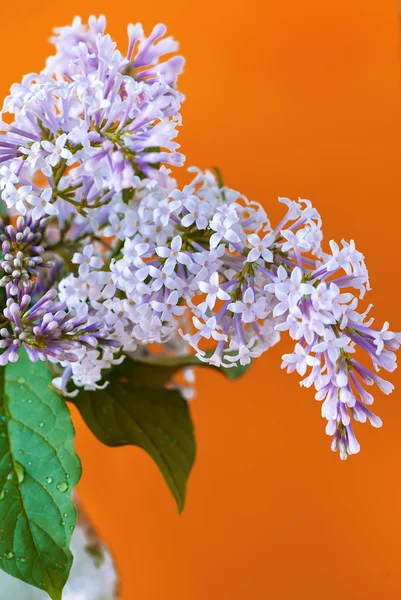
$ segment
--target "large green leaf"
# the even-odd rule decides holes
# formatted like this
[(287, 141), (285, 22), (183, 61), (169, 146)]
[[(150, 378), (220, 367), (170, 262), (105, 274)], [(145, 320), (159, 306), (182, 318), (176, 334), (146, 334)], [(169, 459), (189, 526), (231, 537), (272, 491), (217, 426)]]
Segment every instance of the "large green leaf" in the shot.
[(144, 381), (136, 382), (137, 366), (135, 362), (126, 359), (122, 365), (112, 370), (109, 376), (110, 384), (103, 390), (81, 392), (73, 400), (87, 424), (100, 441), (109, 446), (135, 445), (143, 449), (151, 456), (158, 466), (177, 502), (179, 512), (184, 508), (187, 481), (195, 459), (195, 443), (193, 427), (187, 402), (178, 391), (163, 389), (159, 378), (158, 385), (145, 385)]
[[(251, 363), (247, 365), (230, 368), (220, 367), (215, 367), (201, 361), (195, 355), (186, 355), (177, 357), (165, 358), (156, 358), (130, 361), (130, 371), (132, 380), (138, 385), (143, 385), (155, 388), (164, 387), (168, 381), (181, 370), (190, 367), (201, 367), (216, 370), (225, 376), (230, 380), (235, 380), (243, 376), (251, 366)], [(126, 369), (124, 361), (122, 368)], [(122, 367), (116, 367), (116, 372)]]
[(70, 539), (76, 523), (76, 512), (71, 499), (71, 493), (80, 478), (81, 466), (73, 447), (74, 430), (68, 409), (63, 400), (49, 387), (51, 376), (45, 363), (31, 363), (25, 352), (21, 351), (19, 362), (0, 369), (0, 568), (9, 574), (46, 591), (53, 600), (60, 600), (72, 563), (72, 555), (69, 549)]

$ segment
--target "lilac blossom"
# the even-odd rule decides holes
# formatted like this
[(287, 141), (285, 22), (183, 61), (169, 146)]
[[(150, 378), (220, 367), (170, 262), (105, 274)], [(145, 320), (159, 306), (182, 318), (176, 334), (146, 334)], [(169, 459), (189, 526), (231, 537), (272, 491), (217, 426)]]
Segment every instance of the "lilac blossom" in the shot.
[(4, 349), (0, 356), (0, 364), (4, 366), (8, 362), (16, 362), (20, 348), (24, 347), (32, 361), (43, 360), (75, 362), (79, 360), (79, 353), (82, 348), (95, 348), (100, 344), (117, 347), (119, 342), (103, 337), (102, 331), (103, 327), (100, 322), (92, 322), (88, 319), (86, 314), (77, 315), (72, 311), (66, 311), (66, 305), (57, 299), (57, 290), (51, 288), (37, 303), (32, 303), (32, 297), (28, 294), (18, 294), (18, 299), (8, 298), (3, 314), (8, 321), (8, 327), (3, 327), (0, 331), (0, 348)]
[(106, 25), (106, 18), (102, 15), (98, 18), (91, 16), (87, 25), (83, 24), (80, 17), (76, 17), (71, 26), (55, 29), (55, 34), (51, 41), (56, 46), (57, 54), (48, 59), (46, 69), (47, 74), (63, 75), (71, 79), (78, 71), (77, 64), (80, 53), (84, 52), (87, 59), (88, 71), (97, 72), (99, 65), (98, 47), (102, 45), (104, 54), (108, 51), (111, 57), (110, 63), (113, 69), (119, 72), (125, 71), (131, 74), (136, 80), (151, 83), (157, 82), (161, 79), (171, 86), (175, 86), (178, 75), (182, 72), (184, 61), (183, 56), (174, 56), (168, 59), (164, 59), (165, 55), (177, 53), (178, 43), (171, 37), (165, 37), (166, 27), (162, 24), (156, 25), (149, 36), (145, 35), (141, 24), (128, 24), (128, 47), (126, 53), (115, 52), (115, 46), (109, 35), (105, 35)]
[(156, 179), (169, 188), (169, 171), (159, 165), (182, 166), (184, 158), (175, 141), (181, 120), (179, 110), (183, 97), (172, 85), (181, 69), (182, 59), (158, 62), (167, 53), (174, 52), (178, 45), (170, 38), (164, 38), (165, 26), (156, 26), (150, 37), (146, 39), (140, 26), (129, 27), (129, 53), (124, 57), (109, 36), (103, 34), (105, 18), (91, 18), (87, 28), (76, 19), (72, 27), (60, 30), (54, 39), (58, 52), (42, 73), (26, 75), (20, 84), (13, 85), (9, 96), (5, 99), (2, 114), (9, 113), (15, 118), (11, 124), (0, 121), (0, 194), (8, 208), (24, 215), (29, 204), (35, 207), (35, 217), (45, 213), (54, 216), (67, 209), (62, 204), (69, 203), (69, 211), (85, 215), (90, 210), (107, 206), (119, 192), (154, 185)]
[[(367, 421), (365, 386), (375, 383), (387, 394), (393, 387), (375, 374), (378, 369), (393, 371), (396, 365), (394, 352), (401, 342), (400, 334), (391, 333), (387, 324), (380, 330), (374, 330), (363, 312), (357, 312), (359, 300), (370, 286), (362, 254), (356, 250), (354, 242), (342, 242), (342, 248), (331, 242), (332, 255), (321, 249), (321, 218), (309, 201), (281, 199), (288, 210), (278, 229), (272, 230), (263, 208), (255, 203), (250, 203), (239, 194), (219, 186), (209, 173), (197, 172), (190, 186), (191, 202), (176, 202), (182, 192), (172, 190), (163, 204), (169, 209), (161, 211), (154, 202), (153, 191), (147, 194), (136, 204), (133, 200), (125, 210), (137, 211), (141, 223), (133, 237), (141, 246), (141, 258), (131, 252), (132, 241), (125, 242), (121, 257), (110, 265), (115, 287), (130, 296), (132, 303), (129, 319), (133, 325), (132, 334), (138, 344), (163, 343), (179, 334), (194, 349), (199, 360), (228, 368), (249, 363), (278, 341), (279, 332), (287, 330), (296, 342), (294, 352), (283, 356), (283, 365), (289, 372), (296, 371), (303, 377), (302, 386), (315, 386), (317, 399), (324, 400), (321, 413), (329, 422), (327, 430), (334, 435), (333, 449), (339, 448), (341, 459), (355, 452), (358, 446), (352, 431), (351, 421)], [(152, 225), (157, 228), (159, 223), (168, 239), (161, 245), (152, 244), (146, 233)], [(186, 219), (196, 205), (202, 206), (202, 214), (209, 225), (197, 227), (194, 219)], [(357, 351), (367, 352), (373, 364), (373, 371), (367, 369), (355, 357)], [(181, 318), (184, 312), (189, 312), (193, 328), (182, 328)], [(381, 421), (369, 411), (369, 419), (376, 427)], [(167, 302), (170, 307), (167, 313), (164, 308)], [(178, 310), (174, 313), (171, 300)]]
[[(16, 361), (23, 347), (32, 360), (49, 360), (61, 371), (52, 384), (64, 395), (75, 395), (80, 388), (95, 390), (107, 386), (107, 370), (129, 357), (151, 357), (155, 343), (166, 356), (192, 353), (203, 363), (228, 369), (248, 365), (277, 343), (285, 330), (294, 341), (294, 350), (283, 355), (282, 367), (301, 376), (301, 386), (314, 387), (333, 445), (343, 459), (360, 451), (351, 422), (368, 422), (378, 428), (382, 421), (368, 408), (375, 398), (367, 389), (375, 385), (387, 395), (394, 386), (377, 374), (382, 371), (394, 372), (401, 336), (387, 324), (375, 329), (368, 308), (358, 308), (370, 285), (363, 255), (356, 248), (354, 241), (329, 242), (329, 252), (324, 249), (321, 217), (308, 200), (279, 198), (287, 212), (274, 229), (262, 205), (227, 187), (212, 172), (189, 168), (193, 180), (178, 189), (170, 168), (183, 165), (184, 159), (175, 140), (181, 123), (180, 108), (183, 97), (176, 87), (184, 59), (175, 55), (177, 44), (160, 24), (146, 37), (141, 25), (128, 25), (128, 48), (123, 53), (105, 31), (105, 17), (90, 17), (87, 25), (77, 17), (70, 26), (56, 30), (53, 41), (57, 51), (40, 74), (27, 74), (20, 84), (13, 85), (0, 114), (0, 195), (6, 212), (0, 224), (1, 260), (0, 365)], [(192, 373), (186, 371), (186, 383), (179, 387), (186, 398), (192, 397)]]

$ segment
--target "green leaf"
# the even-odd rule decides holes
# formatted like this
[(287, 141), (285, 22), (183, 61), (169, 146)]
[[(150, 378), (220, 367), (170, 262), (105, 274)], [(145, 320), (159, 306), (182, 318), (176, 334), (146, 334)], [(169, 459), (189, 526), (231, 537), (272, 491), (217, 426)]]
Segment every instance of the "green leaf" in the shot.
[(63, 400), (49, 387), (51, 376), (45, 363), (32, 363), (25, 352), (21, 350), (19, 362), (0, 368), (0, 568), (9, 574), (47, 592), (53, 600), (61, 600), (63, 588), (67, 580), (72, 563), (72, 555), (69, 549), (70, 540), (76, 521), (76, 512), (70, 495), (81, 474), (81, 465), (73, 447), (74, 430), (68, 409)]
[[(155, 388), (164, 387), (172, 378), (176, 374), (181, 370), (190, 367), (201, 367), (216, 370), (222, 374), (228, 379), (233, 381), (243, 376), (251, 366), (251, 363), (247, 365), (230, 368), (220, 367), (215, 367), (201, 361), (196, 356), (190, 355), (178, 357), (142, 360), (134, 360), (130, 361), (131, 379), (138, 385), (143, 385)], [(120, 367), (116, 367), (116, 374)]]
[(127, 358), (122, 365), (112, 370), (109, 377), (110, 383), (104, 390), (90, 391), (82, 391), (72, 400), (78, 408), (87, 424), (99, 440), (109, 446), (135, 445), (146, 451), (155, 461), (175, 498), (180, 512), (184, 508), (187, 481), (195, 459), (195, 442), (192, 422), (187, 402), (178, 391), (163, 389), (160, 377), (158, 385), (143, 385), (136, 380), (137, 364)]

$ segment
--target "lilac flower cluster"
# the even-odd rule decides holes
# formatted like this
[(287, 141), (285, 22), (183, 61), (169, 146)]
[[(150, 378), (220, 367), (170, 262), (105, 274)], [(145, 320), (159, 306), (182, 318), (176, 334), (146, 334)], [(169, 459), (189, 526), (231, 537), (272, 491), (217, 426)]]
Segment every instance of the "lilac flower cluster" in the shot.
[[(375, 384), (386, 394), (392, 393), (393, 385), (376, 374), (381, 368), (391, 373), (396, 367), (396, 357), (394, 353), (400, 346), (401, 334), (390, 332), (387, 321), (380, 331), (372, 327), (373, 319), (366, 319), (371, 305), (363, 313), (358, 310), (359, 299), (370, 289), (368, 275), (362, 254), (356, 250), (354, 242), (347, 243), (343, 239), (341, 249), (335, 241), (330, 242), (331, 253), (323, 253), (316, 241), (316, 230), (311, 237), (306, 215), (311, 208), (301, 211), (298, 204), (286, 201), (288, 209), (285, 219), (275, 231), (277, 247), (284, 263), (269, 272), (271, 281), (264, 289), (274, 294), (278, 302), (273, 311), (274, 316), (284, 320), (275, 327), (280, 331), (288, 330), (292, 339), (296, 341), (293, 353), (284, 355), (282, 366), (289, 372), (297, 371), (303, 378), (308, 373), (300, 384), (306, 387), (315, 386), (317, 400), (323, 400), (322, 415), (327, 421), (326, 433), (333, 436), (332, 450), (339, 450), (341, 459), (358, 452), (360, 448), (352, 429), (351, 420), (362, 422), (368, 420), (375, 427), (381, 427), (381, 420), (367, 407), (373, 403), (374, 397), (364, 388)], [(361, 363), (359, 356), (354, 355), (361, 350), (371, 364), (371, 369)], [(358, 296), (352, 291), (358, 289)], [(311, 260), (310, 255), (317, 257)]]
[(160, 163), (178, 166), (183, 164), (184, 156), (176, 152), (178, 145), (174, 142), (181, 119), (179, 112), (182, 96), (172, 87), (183, 60), (158, 61), (164, 54), (174, 51), (177, 45), (170, 38), (157, 42), (165, 30), (163, 26), (156, 27), (149, 38), (145, 38), (140, 26), (129, 26), (129, 46), (126, 56), (122, 55), (109, 35), (104, 35), (104, 19), (91, 19), (88, 29), (76, 21), (56, 38), (57, 54), (42, 73), (26, 75), (21, 84), (14, 84), (4, 103), (3, 112), (13, 115), (14, 121), (9, 125), (3, 121), (0, 127), (0, 189), (8, 209), (14, 209), (24, 215), (29, 207), (34, 207), (34, 217), (62, 215), (63, 220), (77, 212), (84, 216), (89, 208), (105, 207), (116, 192), (137, 187), (142, 179), (150, 178), (162, 182), (167, 180), (167, 173)]
[(86, 348), (92, 349), (101, 344), (117, 345), (117, 343), (103, 338), (102, 323), (88, 320), (86, 315), (78, 316), (72, 311), (66, 311), (66, 305), (56, 300), (57, 296), (57, 290), (51, 288), (38, 302), (32, 303), (32, 296), (28, 294), (18, 294), (17, 298), (8, 298), (3, 314), (11, 328), (3, 327), (0, 331), (1, 338), (0, 347), (6, 350), (0, 355), (0, 364), (5, 365), (8, 361), (16, 362), (20, 348), (24, 346), (30, 358), (34, 362), (42, 360), (75, 362), (79, 360), (79, 353)]
[[(293, 353), (283, 355), (283, 368), (300, 373), (302, 386), (314, 386), (333, 445), (343, 459), (360, 450), (350, 421), (369, 422), (376, 427), (382, 423), (368, 407), (374, 400), (365, 387), (375, 384), (387, 394), (393, 387), (376, 373), (381, 369), (393, 372), (401, 336), (390, 331), (387, 322), (381, 330), (374, 329), (366, 311), (357, 308), (370, 284), (364, 261), (353, 242), (331, 243), (329, 254), (322, 249), (321, 217), (308, 200), (278, 199), (288, 208), (285, 216), (274, 229), (261, 205), (224, 186), (219, 176), (192, 168), (192, 182), (179, 190), (168, 167), (184, 164), (174, 141), (181, 121), (179, 112), (182, 96), (175, 87), (184, 59), (172, 55), (178, 47), (159, 24), (147, 38), (139, 24), (128, 26), (128, 51), (123, 55), (105, 31), (105, 19), (91, 17), (87, 26), (77, 18), (70, 27), (58, 29), (53, 40), (57, 51), (40, 75), (27, 75), (5, 101), (0, 139), (0, 193), (10, 215), (19, 214), (15, 227), (6, 222), (1, 227), (3, 285), (6, 295), (3, 316), (0, 364), (17, 359), (19, 346), (24, 345), (33, 360), (46, 359), (59, 364), (63, 372), (53, 382), (63, 394), (77, 394), (79, 388), (94, 389), (105, 387), (104, 372), (127, 357), (150, 357), (155, 343), (168, 355), (182, 355), (192, 348), (201, 362), (226, 369), (248, 364), (278, 342), (281, 332), (288, 331), (295, 344)], [(192, 394), (192, 373), (188, 371), (181, 390), (188, 399)], [(6, 112), (14, 115), (13, 123), (5, 124)]]
[(0, 223), (0, 239), (2, 243), (2, 259), (0, 263), (1, 280), (0, 284), (5, 290), (5, 305), (2, 311), (0, 334), (0, 348), (4, 350), (0, 355), (0, 365), (18, 361), (18, 351), (24, 347), (32, 361), (42, 360), (74, 362), (79, 360), (79, 354), (84, 348), (96, 348), (99, 344), (117, 346), (117, 342), (107, 338), (108, 333), (102, 323), (88, 317), (87, 312), (81, 310), (79, 315), (73, 311), (68, 311), (65, 303), (60, 302), (56, 288), (52, 287), (38, 299), (40, 270), (54, 268), (55, 262), (43, 259), (44, 247), (41, 245), (46, 224), (46, 219), (34, 220), (31, 211), (25, 217), (18, 217), (15, 227), (11, 224)]
[(44, 230), (46, 223), (46, 219), (41, 219), (34, 221), (32, 212), (27, 215), (27, 218), (22, 217), (18, 217), (15, 228), (12, 224), (5, 225), (4, 221), (0, 221), (0, 236), (2, 255), (2, 259), (0, 263), (0, 273), (2, 273), (0, 280), (0, 286), (7, 287), (9, 296), (15, 296), (18, 292), (19, 288), (28, 288), (32, 287), (32, 279), (38, 276), (38, 267), (49, 268), (54, 266), (53, 262), (45, 262), (42, 256), (44, 249), (41, 244)]
[[(266, 213), (259, 204), (251, 202), (232, 190), (219, 188), (213, 176), (197, 172), (193, 181), (181, 191), (176, 189), (163, 198), (159, 190), (152, 190), (138, 202), (134, 201), (116, 206), (116, 213), (122, 223), (126, 220), (125, 210), (132, 212), (131, 217), (138, 225), (134, 234), (126, 237), (120, 259), (111, 261), (110, 267), (114, 283), (131, 300), (127, 315), (133, 326), (132, 335), (138, 344), (162, 343), (178, 333), (196, 352), (199, 359), (216, 366), (235, 367), (237, 363), (246, 364), (260, 355), (279, 339), (274, 327), (272, 312), (274, 297), (264, 291), (265, 275), (248, 262), (240, 250), (247, 240), (247, 232), (263, 231), (265, 236), (270, 231)], [(194, 332), (181, 326), (181, 319), (186, 311), (190, 312)]]

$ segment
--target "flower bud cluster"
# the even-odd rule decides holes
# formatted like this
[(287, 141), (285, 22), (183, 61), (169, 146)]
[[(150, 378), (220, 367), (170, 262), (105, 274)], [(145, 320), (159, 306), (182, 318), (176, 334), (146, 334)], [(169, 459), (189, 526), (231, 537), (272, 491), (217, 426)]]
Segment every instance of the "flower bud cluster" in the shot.
[(6, 226), (3, 222), (0, 221), (0, 238), (2, 254), (2, 258), (0, 262), (0, 270), (3, 274), (0, 280), (0, 286), (7, 287), (7, 292), (12, 296), (17, 294), (20, 282), (24, 288), (30, 288), (32, 284), (32, 279), (38, 276), (38, 268), (50, 268), (54, 266), (54, 262), (50, 261), (45, 261), (42, 256), (44, 249), (41, 244), (46, 221), (46, 219), (33, 220), (32, 214), (28, 214), (26, 218), (21, 216), (17, 218), (16, 227), (10, 224)]
[(105, 345), (116, 346), (117, 342), (103, 338), (103, 324), (89, 319), (86, 314), (79, 315), (72, 311), (66, 311), (66, 305), (57, 299), (57, 290), (51, 289), (39, 300), (34, 303), (31, 295), (19, 293), (16, 299), (8, 297), (3, 314), (5, 321), (4, 325), (0, 330), (0, 347), (4, 350), (0, 355), (0, 365), (18, 361), (18, 353), (22, 345), (33, 362), (47, 360), (61, 362), (66, 361), (71, 363), (78, 361), (83, 349), (88, 348), (95, 348), (101, 344)]

